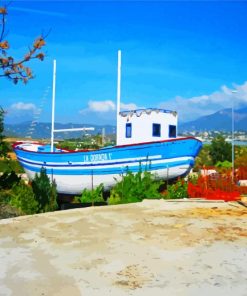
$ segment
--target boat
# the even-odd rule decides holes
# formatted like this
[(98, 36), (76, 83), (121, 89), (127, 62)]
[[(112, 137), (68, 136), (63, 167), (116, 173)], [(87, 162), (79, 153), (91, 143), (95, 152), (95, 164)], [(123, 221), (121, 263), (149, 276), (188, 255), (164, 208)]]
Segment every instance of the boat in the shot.
[(154, 108), (125, 111), (120, 111), (120, 90), (121, 68), (121, 51), (118, 51), (117, 108), (117, 116), (116, 145), (102, 148), (95, 150), (83, 150), (73, 151), (59, 148), (54, 146), (54, 133), (64, 131), (64, 130), (54, 130), (55, 90), (56, 64), (54, 60), (52, 111), (51, 144), (46, 144), (31, 142), (17, 142), (13, 144), (13, 148), (18, 160), (31, 181), (43, 168), (51, 180), (55, 180), (58, 193), (71, 194), (80, 194), (83, 189), (92, 189), (103, 183), (105, 189), (108, 190), (128, 171), (135, 173), (140, 170), (152, 172), (157, 179), (169, 180), (184, 176), (189, 173), (202, 146), (201, 140), (191, 137), (177, 137), (177, 130), (178, 116), (176, 111)]

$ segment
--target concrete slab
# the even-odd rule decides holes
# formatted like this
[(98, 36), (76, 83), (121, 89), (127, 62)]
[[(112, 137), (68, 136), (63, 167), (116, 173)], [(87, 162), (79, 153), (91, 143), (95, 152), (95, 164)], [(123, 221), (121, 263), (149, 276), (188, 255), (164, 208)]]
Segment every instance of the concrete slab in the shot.
[(136, 204), (78, 209), (10, 219), (0, 221), (0, 295), (23, 295), (27, 296), (46, 295), (83, 295), (87, 296), (102, 295), (204, 295), (247, 295), (247, 209), (235, 203), (168, 202), (163, 201), (146, 201)]

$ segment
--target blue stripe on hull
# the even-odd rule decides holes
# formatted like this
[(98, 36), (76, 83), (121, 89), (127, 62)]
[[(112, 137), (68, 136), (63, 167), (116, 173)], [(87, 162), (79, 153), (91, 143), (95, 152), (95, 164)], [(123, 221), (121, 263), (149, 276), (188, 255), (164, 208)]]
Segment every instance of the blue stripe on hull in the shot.
[[(69, 166), (68, 166), (64, 169), (49, 168), (45, 167), (46, 169), (47, 174), (60, 175), (92, 175), (92, 171), (94, 175), (121, 174), (129, 170), (133, 172), (138, 172), (140, 168), (140, 164), (133, 166), (129, 167), (127, 166), (121, 167), (103, 168), (105, 169), (98, 168), (100, 169), (94, 168), (96, 169), (76, 169), (76, 170)], [(193, 160), (189, 159), (185, 160), (180, 160), (166, 163), (146, 164), (146, 163), (141, 165), (141, 169), (143, 170), (152, 171), (170, 168), (173, 167), (186, 165), (191, 166), (193, 166)], [(24, 168), (34, 172), (40, 173), (41, 166), (34, 167), (29, 165), (25, 163), (21, 163)]]
[(147, 163), (151, 161), (161, 160), (161, 158), (154, 158), (150, 159), (146, 158), (145, 160), (139, 160), (141, 161), (136, 160), (120, 161), (108, 163), (98, 163), (80, 164), (74, 164), (72, 163), (68, 165), (62, 164), (50, 164), (46, 162), (47, 163), (38, 163), (30, 161), (28, 161), (22, 158), (18, 157), (18, 161), (22, 163), (33, 165), (39, 165), (47, 167), (45, 168), (53, 167), (51, 168), (68, 167), (72, 168), (81, 167), (95, 167), (100, 166), (119, 165), (128, 165), (132, 163), (140, 162), (144, 162)]

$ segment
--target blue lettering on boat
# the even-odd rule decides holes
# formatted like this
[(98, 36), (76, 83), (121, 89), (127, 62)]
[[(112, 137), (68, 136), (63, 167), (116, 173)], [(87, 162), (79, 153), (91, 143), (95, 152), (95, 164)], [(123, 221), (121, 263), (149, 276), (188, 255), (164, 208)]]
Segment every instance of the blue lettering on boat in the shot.
[(94, 154), (88, 155), (84, 155), (84, 157), (83, 161), (86, 162), (97, 162), (111, 160), (112, 156), (112, 153), (102, 153), (100, 154)]

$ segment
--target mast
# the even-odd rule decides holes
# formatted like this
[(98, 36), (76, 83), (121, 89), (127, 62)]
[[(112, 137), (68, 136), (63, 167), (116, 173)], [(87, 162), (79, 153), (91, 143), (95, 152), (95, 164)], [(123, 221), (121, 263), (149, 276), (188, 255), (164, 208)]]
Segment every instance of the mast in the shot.
[(120, 105), (121, 86), (121, 50), (118, 50), (118, 68), (117, 85), (117, 105), (116, 112), (117, 110), (116, 130), (116, 145), (117, 143), (118, 131), (119, 121)]
[(56, 82), (56, 60), (54, 60), (53, 63), (53, 83), (52, 100), (52, 114), (51, 131), (51, 152), (55, 151), (54, 150), (54, 125), (55, 109), (55, 98)]
[(56, 60), (54, 60), (53, 63), (53, 81), (52, 100), (52, 111), (51, 130), (51, 152), (54, 152), (54, 133), (61, 132), (66, 132), (77, 131), (75, 132), (82, 131), (92, 131), (96, 129), (94, 127), (90, 127), (86, 128), (87, 127), (77, 128), (58, 129), (56, 129), (54, 128), (55, 114), (55, 100), (56, 82)]

